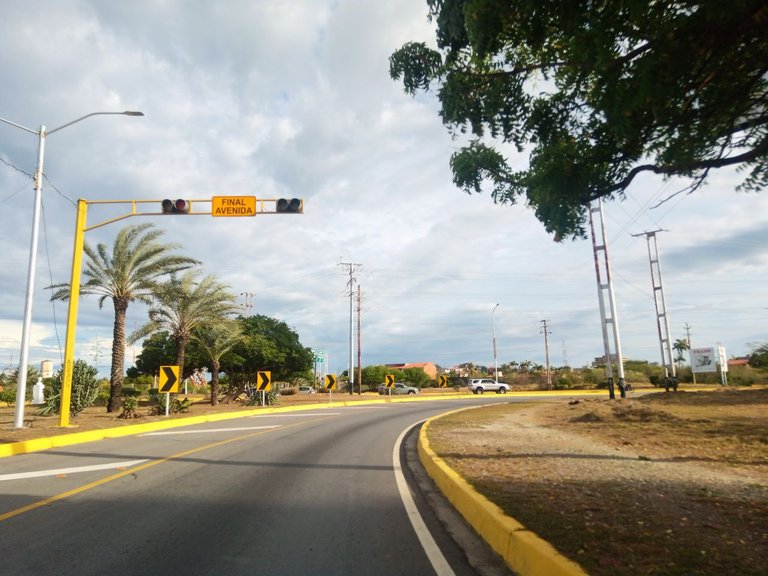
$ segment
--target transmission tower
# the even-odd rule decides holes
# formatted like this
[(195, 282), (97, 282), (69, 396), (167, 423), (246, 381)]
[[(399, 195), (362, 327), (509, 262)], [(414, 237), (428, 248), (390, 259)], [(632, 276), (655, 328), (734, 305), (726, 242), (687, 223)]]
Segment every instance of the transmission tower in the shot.
[(669, 321), (663, 287), (658, 244), (656, 234), (663, 230), (658, 230), (637, 234), (632, 236), (645, 236), (647, 241), (654, 300), (661, 355), (665, 376), (665, 389), (669, 389), (671, 383), (676, 391), (676, 367), (675, 367)]
[[(616, 363), (618, 383), (621, 397), (626, 397), (623, 361), (620, 342), (619, 329), (614, 293), (612, 284), (603, 213), (602, 201), (599, 199), (592, 202), (589, 207), (589, 220), (592, 240), (599, 301), (608, 385), (610, 399), (615, 399), (613, 371), (613, 363)], [(609, 337), (609, 325), (611, 327), (612, 343)], [(615, 352), (611, 352), (611, 343)], [(606, 299), (608, 307), (606, 311)], [(597, 225), (594, 220), (598, 220)]]

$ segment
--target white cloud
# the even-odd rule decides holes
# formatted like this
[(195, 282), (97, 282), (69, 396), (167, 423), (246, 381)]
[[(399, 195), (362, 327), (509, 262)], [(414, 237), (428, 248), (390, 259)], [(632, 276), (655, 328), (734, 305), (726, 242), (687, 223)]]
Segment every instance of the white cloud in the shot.
[[(50, 304), (45, 286), (69, 278), (76, 199), (207, 199), (214, 195), (298, 196), (305, 199), (305, 215), (229, 219), (200, 216), (155, 218), (151, 221), (238, 293), (253, 292), (253, 311), (280, 318), (297, 329), (304, 344), (329, 351), (333, 371), (346, 367), (348, 307), (341, 261), (362, 263), (358, 276), (363, 292), (363, 362), (432, 360), (447, 366), (464, 360), (492, 364), (490, 311), (495, 304), (499, 360), (544, 360), (540, 320), (550, 321), (553, 361), (581, 365), (603, 353), (590, 241), (555, 244), (525, 206), (495, 207), (487, 195), (467, 196), (453, 186), (447, 162), (458, 145), (440, 123), (433, 92), (411, 99), (388, 75), (388, 56), (409, 39), (434, 42), (433, 24), (426, 20), (426, 3), (407, 0), (381, 3), (321, 0), (208, 3), (175, 0), (108, 3), (85, 0), (41, 1), (28, 6), (10, 2), (0, 21), (0, 116), (36, 130), (40, 123), (52, 128), (94, 110), (141, 109), (145, 118), (96, 117), (50, 136), (46, 146), (45, 223), (41, 236), (33, 314), (37, 335), (31, 350), (34, 363), (58, 353), (53, 328), (54, 311), (62, 335), (67, 306)], [(626, 356), (659, 359), (646, 242), (631, 235), (659, 228), (665, 286), (674, 337), (681, 337), (686, 321), (700, 343), (724, 342), (731, 353), (747, 353), (750, 342), (767, 340), (762, 286), (766, 284), (768, 203), (765, 195), (734, 193), (735, 174), (719, 173), (697, 194), (676, 196), (656, 209), (649, 208), (677, 189), (649, 177), (638, 182), (625, 202), (606, 204), (606, 223)], [(0, 358), (18, 357), (31, 223), (32, 190), (29, 178), (0, 163), (0, 219), (4, 232), (4, 264), (0, 269)], [(88, 360), (97, 342), (104, 349), (111, 336), (113, 312), (86, 298), (80, 306), (77, 353)], [(36, 159), (37, 137), (0, 124), (0, 156), (31, 175)], [(126, 206), (90, 206), (89, 223), (97, 223), (131, 209)], [(87, 242), (110, 244), (119, 226), (132, 219), (87, 232)], [(128, 326), (144, 321), (145, 308), (131, 305)], [(525, 156), (508, 151), (513, 163), (523, 162)]]

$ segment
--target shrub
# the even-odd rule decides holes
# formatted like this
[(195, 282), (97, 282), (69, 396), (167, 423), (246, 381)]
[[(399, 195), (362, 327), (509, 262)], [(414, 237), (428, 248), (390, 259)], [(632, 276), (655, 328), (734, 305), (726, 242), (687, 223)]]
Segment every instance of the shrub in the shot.
[(271, 391), (264, 393), (256, 391), (253, 397), (249, 398), (245, 403), (246, 406), (253, 406), (274, 405), (278, 405), (278, 395), (276, 391)]
[[(150, 403), (150, 408), (153, 414), (158, 415), (164, 415), (166, 410), (166, 398), (164, 394), (161, 394), (157, 388), (153, 388), (148, 391), (148, 399)], [(188, 412), (191, 405), (189, 398), (179, 398), (172, 394), (169, 398), (169, 402), (168, 413), (177, 413)]]
[[(70, 404), (70, 414), (75, 416), (84, 409), (94, 404), (99, 394), (99, 382), (96, 377), (98, 370), (81, 360), (76, 360), (73, 367), (72, 386)], [(64, 371), (60, 370), (55, 376), (51, 384), (51, 395), (47, 400), (43, 407), (37, 414), (42, 415), (49, 415), (53, 413), (60, 413), (62, 379)]]

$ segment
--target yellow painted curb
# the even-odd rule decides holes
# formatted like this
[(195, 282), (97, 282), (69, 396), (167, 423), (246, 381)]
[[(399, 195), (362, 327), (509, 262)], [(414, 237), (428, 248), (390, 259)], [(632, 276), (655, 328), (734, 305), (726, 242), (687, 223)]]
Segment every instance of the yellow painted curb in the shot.
[(562, 555), (549, 543), (539, 537), (516, 520), (505, 515), (499, 507), (474, 490), (470, 484), (448, 465), (431, 449), (427, 435), (429, 424), (433, 421), (453, 413), (476, 408), (472, 407), (453, 411), (428, 419), (423, 425), (419, 434), (418, 449), (420, 461), (441, 491), (474, 529), (504, 560), (510, 568), (520, 576), (587, 576), (586, 572), (575, 562)]

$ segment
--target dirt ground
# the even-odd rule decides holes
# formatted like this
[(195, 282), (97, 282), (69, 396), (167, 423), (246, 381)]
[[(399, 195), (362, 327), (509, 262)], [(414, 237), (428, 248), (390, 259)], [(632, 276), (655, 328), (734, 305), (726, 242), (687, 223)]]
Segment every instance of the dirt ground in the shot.
[(702, 392), (654, 393), (641, 397), (612, 401), (605, 399), (505, 405), (462, 412), (436, 421), (430, 428), (430, 443), (437, 453), (504, 510), (595, 575), (627, 576), (632, 575), (768, 575), (768, 390), (721, 390)]

